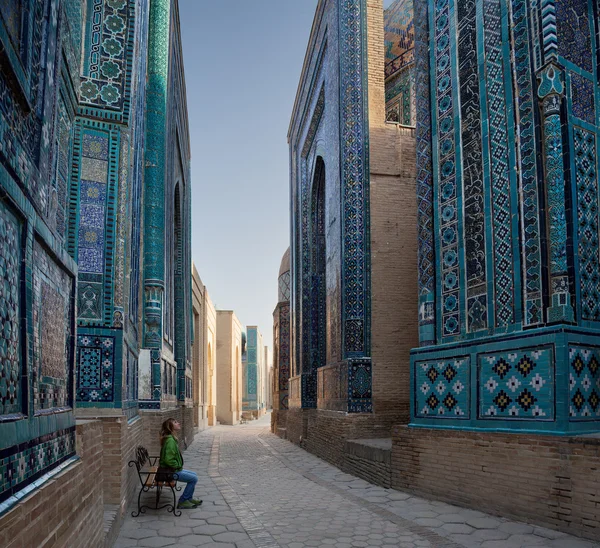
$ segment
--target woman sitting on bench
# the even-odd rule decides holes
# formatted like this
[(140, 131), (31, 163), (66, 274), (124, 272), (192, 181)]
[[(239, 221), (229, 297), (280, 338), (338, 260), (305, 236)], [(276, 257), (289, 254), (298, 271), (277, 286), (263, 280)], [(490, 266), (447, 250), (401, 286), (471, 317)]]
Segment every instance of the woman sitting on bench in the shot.
[(193, 498), (194, 491), (198, 478), (196, 473), (183, 469), (183, 458), (179, 449), (177, 438), (177, 433), (182, 429), (180, 424), (176, 419), (170, 418), (163, 422), (160, 434), (161, 450), (158, 474), (163, 475), (177, 473), (177, 481), (183, 482), (187, 484), (179, 500), (177, 507), (180, 509), (192, 509), (202, 504), (202, 500), (198, 500)]

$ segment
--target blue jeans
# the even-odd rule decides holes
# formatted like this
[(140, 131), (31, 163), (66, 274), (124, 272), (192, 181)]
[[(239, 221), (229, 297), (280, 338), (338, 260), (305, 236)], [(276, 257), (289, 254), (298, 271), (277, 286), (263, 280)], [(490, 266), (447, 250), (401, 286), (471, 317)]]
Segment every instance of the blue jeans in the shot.
[(180, 504), (182, 502), (192, 500), (196, 484), (198, 480), (197, 473), (183, 469), (177, 473), (178, 479), (179, 482), (183, 482), (187, 484), (179, 500)]

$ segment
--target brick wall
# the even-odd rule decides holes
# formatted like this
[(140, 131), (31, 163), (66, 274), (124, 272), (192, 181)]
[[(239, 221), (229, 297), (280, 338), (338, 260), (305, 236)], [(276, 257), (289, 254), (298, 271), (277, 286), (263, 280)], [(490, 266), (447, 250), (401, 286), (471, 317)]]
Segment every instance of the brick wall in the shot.
[(179, 437), (179, 446), (182, 451), (186, 449), (193, 441), (194, 437), (193, 408), (178, 407), (169, 410), (153, 411), (140, 411), (140, 415), (142, 419), (143, 431), (141, 444), (148, 449), (150, 455), (160, 455), (160, 431), (162, 423), (169, 418), (173, 418), (179, 421), (182, 427)]
[(385, 488), (391, 488), (391, 438), (383, 440), (347, 440), (345, 444), (345, 451), (344, 460), (342, 468), (343, 471)]
[(98, 421), (77, 421), (77, 453), (81, 459), (42, 485), (0, 518), (0, 546), (7, 548), (28, 548), (32, 546), (39, 548), (54, 546), (74, 548), (96, 548), (104, 545), (102, 482), (103, 425)]
[(390, 429), (389, 425), (382, 425), (375, 423), (371, 414), (360, 414), (352, 415), (340, 412), (317, 409), (288, 409), (286, 421), (287, 429), (287, 439), (302, 446), (306, 450), (342, 469), (345, 457), (345, 442), (349, 439), (372, 438), (380, 438), (389, 436)]
[(371, 272), (371, 325), (373, 376), (373, 394), (374, 414), (386, 417), (388, 423), (408, 422), (410, 405), (410, 350), (418, 345), (417, 261), (416, 160), (415, 134), (413, 129), (385, 122), (385, 54), (383, 4), (382, 0), (367, 0), (368, 80), (370, 159)]
[(425, 496), (511, 518), (531, 522), (600, 541), (600, 437), (556, 437), (533, 435), (449, 431), (399, 426), (393, 430), (392, 465), (392, 486), (396, 489), (406, 490)]

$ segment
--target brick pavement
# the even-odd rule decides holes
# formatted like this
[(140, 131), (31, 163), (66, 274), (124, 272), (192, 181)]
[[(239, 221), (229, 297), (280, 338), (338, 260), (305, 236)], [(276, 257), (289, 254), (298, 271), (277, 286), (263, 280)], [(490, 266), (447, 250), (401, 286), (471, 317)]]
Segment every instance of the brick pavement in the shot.
[(181, 548), (196, 546), (226, 548), (296, 548), (329, 546), (334, 548), (373, 547), (433, 547), (448, 548), (463, 547), (504, 548), (537, 547), (560, 548), (592, 548), (600, 545), (551, 530), (505, 519), (435, 501), (430, 501), (401, 492), (378, 487), (343, 472), (288, 442), (268, 433), (269, 420), (268, 416), (244, 425), (215, 427), (200, 433), (184, 455), (186, 468), (197, 471), (200, 477), (195, 496), (205, 500), (201, 508), (185, 511), (179, 519), (165, 511), (150, 511), (135, 519), (128, 514), (114, 548), (175, 546)]

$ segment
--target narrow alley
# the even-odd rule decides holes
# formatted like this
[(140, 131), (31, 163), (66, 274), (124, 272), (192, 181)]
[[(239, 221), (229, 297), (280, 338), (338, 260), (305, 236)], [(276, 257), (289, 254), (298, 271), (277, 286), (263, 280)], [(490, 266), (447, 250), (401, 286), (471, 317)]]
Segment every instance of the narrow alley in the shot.
[(378, 487), (344, 473), (289, 442), (275, 436), (269, 432), (270, 413), (257, 421), (237, 426), (219, 426), (203, 431), (184, 454), (186, 468), (197, 471), (199, 476), (196, 495), (204, 501), (200, 508), (186, 511), (178, 518), (164, 510), (150, 510), (136, 519), (127, 514), (115, 548), (176, 546), (182, 548), (197, 546), (225, 548), (295, 548), (329, 546), (337, 548), (368, 547), (456, 547), (511, 548), (536, 546), (559, 548), (593, 548), (597, 544), (552, 530), (500, 518), (435, 501), (429, 501), (399, 491)]

